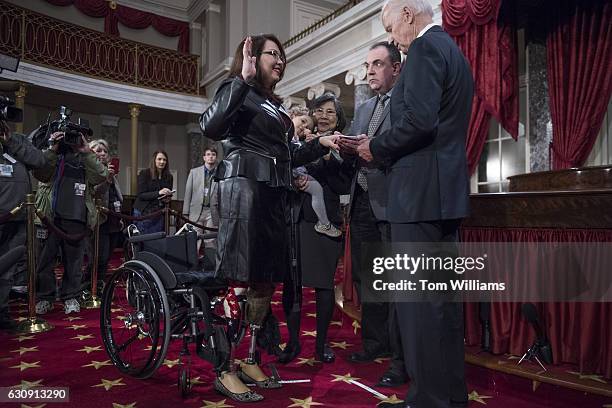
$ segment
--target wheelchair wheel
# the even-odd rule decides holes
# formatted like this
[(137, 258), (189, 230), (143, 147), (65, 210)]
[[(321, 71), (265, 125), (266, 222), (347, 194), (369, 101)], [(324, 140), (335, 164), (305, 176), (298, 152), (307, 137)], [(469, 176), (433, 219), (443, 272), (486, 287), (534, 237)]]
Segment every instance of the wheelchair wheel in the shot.
[(102, 338), (107, 352), (114, 364), (122, 372), (137, 378), (149, 378), (163, 362), (168, 349), (170, 338), (170, 318), (168, 300), (162, 284), (155, 272), (147, 265), (139, 261), (129, 261), (115, 272), (104, 290), (101, 309), (101, 322)]
[(190, 369), (188, 365), (182, 365), (179, 371), (178, 380), (178, 387), (182, 397), (185, 398), (188, 396), (192, 389), (191, 376)]

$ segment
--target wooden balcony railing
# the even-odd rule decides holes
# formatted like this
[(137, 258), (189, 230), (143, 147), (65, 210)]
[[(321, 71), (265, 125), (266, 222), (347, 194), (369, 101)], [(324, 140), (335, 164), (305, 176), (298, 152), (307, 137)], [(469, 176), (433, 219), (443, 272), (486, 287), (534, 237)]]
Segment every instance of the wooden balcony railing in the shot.
[(195, 95), (199, 93), (199, 57), (132, 41), (112, 36), (49, 17), (5, 2), (0, 1), (0, 52), (20, 58), (24, 61), (101, 79), (162, 90)]
[(320, 20), (314, 23), (288, 40), (282, 45), (286, 48), (294, 44), (300, 40), (304, 38), (318, 29), (327, 24), (339, 16), (363, 1), (364, 0), (350, 0), (344, 5), (334, 11)]

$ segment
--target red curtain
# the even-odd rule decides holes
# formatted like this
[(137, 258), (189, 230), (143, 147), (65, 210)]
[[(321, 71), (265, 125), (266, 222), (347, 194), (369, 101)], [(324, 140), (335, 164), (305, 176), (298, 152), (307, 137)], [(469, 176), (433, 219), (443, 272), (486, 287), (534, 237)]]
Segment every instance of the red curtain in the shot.
[(608, 1), (559, 0), (555, 2), (554, 6), (549, 8), (549, 30), (547, 38), (547, 68), (553, 136), (552, 149), (554, 170), (581, 166), (586, 161), (596, 139), (612, 93), (612, 77), (610, 73), (612, 60), (612, 3)]
[(471, 65), (475, 86), (474, 99), (466, 144), (468, 163), (471, 174), (476, 170), (488, 132), (490, 116), (495, 117), (510, 134), (516, 139), (518, 135), (518, 79), (516, 37), (515, 29), (508, 23), (498, 23), (501, 0), (443, 0), (441, 4), (443, 24), (445, 29), (454, 39)]
[[(612, 379), (612, 303), (596, 303), (556, 302), (538, 304), (537, 308), (545, 323), (546, 330), (552, 345), (554, 362), (576, 364), (582, 373), (598, 373)], [(479, 228), (463, 228), (461, 232), (461, 241), (472, 242), (612, 242), (612, 230), (561, 229)], [(522, 316), (520, 303), (491, 303), (491, 320), (492, 352), (496, 354), (509, 353), (515, 355), (522, 355), (535, 339), (534, 331)], [(468, 303), (465, 306), (465, 331), (466, 345), (479, 345), (481, 335), (478, 304)]]
[(179, 37), (177, 50), (183, 52), (189, 52), (189, 25), (188, 23), (131, 8), (125, 6), (117, 5), (115, 9), (110, 8), (108, 2), (104, 0), (45, 0), (49, 3), (58, 6), (66, 6), (73, 5), (81, 12), (91, 17), (100, 18), (105, 17), (105, 33), (118, 36), (120, 35), (118, 24), (119, 22), (129, 28), (136, 29), (144, 29), (151, 26), (162, 35), (170, 37)]

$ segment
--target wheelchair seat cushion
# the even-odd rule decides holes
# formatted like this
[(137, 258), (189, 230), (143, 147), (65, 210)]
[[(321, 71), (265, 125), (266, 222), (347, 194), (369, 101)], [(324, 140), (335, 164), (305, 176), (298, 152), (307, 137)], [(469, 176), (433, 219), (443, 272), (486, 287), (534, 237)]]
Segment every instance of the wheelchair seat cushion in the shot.
[(181, 272), (175, 274), (179, 285), (186, 286), (199, 286), (206, 290), (223, 290), (227, 288), (228, 284), (225, 279), (215, 277), (215, 273), (213, 271), (194, 270)]

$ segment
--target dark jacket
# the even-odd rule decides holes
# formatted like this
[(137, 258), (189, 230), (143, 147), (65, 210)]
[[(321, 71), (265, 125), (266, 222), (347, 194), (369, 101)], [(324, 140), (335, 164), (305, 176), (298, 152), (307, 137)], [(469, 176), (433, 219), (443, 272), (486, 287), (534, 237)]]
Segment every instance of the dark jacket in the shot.
[(163, 207), (162, 201), (158, 199), (160, 189), (167, 188), (172, 190), (173, 184), (173, 177), (170, 173), (167, 178), (157, 179), (152, 179), (150, 169), (145, 169), (138, 174), (137, 181), (137, 198), (134, 204), (134, 208), (138, 210), (143, 214), (155, 212)]
[[(12, 134), (11, 138), (0, 147), (0, 164), (12, 167), (12, 174), (9, 178), (0, 176), (0, 215), (5, 214), (26, 200), (26, 195), (32, 191), (31, 181), (28, 171), (32, 169), (41, 168), (45, 166), (47, 161), (42, 152), (34, 147), (22, 134)], [(25, 208), (15, 216), (11, 218), (12, 221), (25, 219)], [(6, 154), (14, 160), (10, 160), (3, 155)]]
[(409, 48), (406, 63), (403, 67), (391, 98), (391, 129), (372, 140), (370, 148), (375, 159), (385, 162), (391, 166), (387, 175), (388, 195), (387, 218), (390, 223), (408, 223), (462, 218), (469, 214), (469, 179), (466, 156), (466, 135), (471, 112), (473, 89), (472, 75), (467, 61), (451, 37), (438, 26), (433, 26), (422, 36), (414, 40)]

